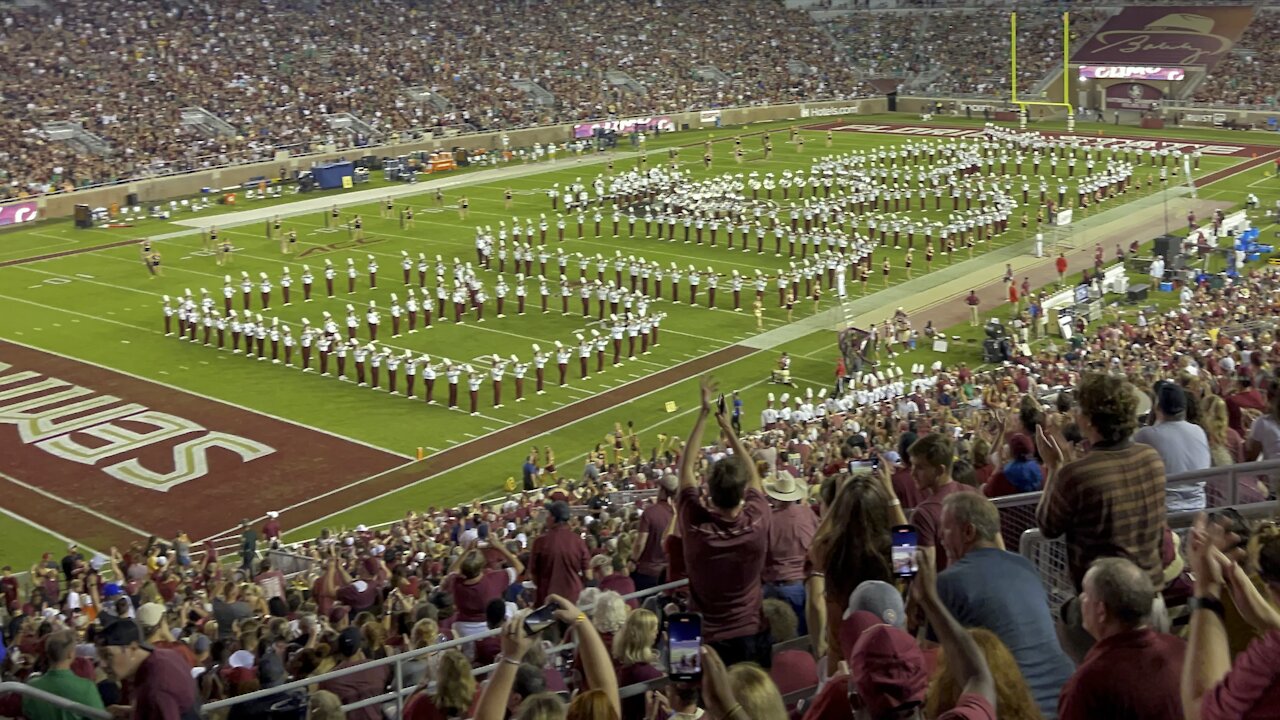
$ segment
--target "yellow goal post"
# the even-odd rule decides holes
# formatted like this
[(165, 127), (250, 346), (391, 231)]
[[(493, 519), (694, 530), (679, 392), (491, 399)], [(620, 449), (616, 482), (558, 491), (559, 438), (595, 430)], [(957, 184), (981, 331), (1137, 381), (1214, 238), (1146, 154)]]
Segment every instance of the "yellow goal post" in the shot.
[(1010, 16), (1011, 102), (1019, 107), (1020, 127), (1025, 128), (1028, 113), (1027, 108), (1032, 106), (1061, 107), (1067, 110), (1068, 133), (1074, 131), (1075, 117), (1075, 109), (1070, 100), (1070, 60), (1070, 14), (1067, 10), (1062, 13), (1062, 59), (1063, 65), (1062, 88), (1062, 102), (1019, 100), (1018, 95), (1017, 52), (1017, 11), (1012, 11)]

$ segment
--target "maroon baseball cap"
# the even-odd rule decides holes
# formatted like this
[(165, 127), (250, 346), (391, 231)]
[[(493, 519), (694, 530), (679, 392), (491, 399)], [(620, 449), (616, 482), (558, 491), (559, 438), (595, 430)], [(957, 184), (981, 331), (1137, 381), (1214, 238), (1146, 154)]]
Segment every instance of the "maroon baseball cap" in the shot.
[(859, 695), (872, 717), (881, 717), (903, 706), (923, 703), (928, 685), (928, 676), (922, 651), (912, 637), (904, 631), (893, 626), (878, 624), (863, 631), (855, 644), (849, 660), (850, 672)]
[(848, 614), (842, 621), (839, 627), (838, 636), (842, 657), (851, 662), (853, 650), (864, 631), (884, 622), (873, 613), (865, 610), (859, 610)]

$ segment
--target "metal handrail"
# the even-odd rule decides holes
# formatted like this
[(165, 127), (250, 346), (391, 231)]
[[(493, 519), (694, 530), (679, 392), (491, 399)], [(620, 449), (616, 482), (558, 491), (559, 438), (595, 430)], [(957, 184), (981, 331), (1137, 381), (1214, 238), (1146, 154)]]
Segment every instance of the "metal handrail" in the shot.
[(112, 714), (104, 710), (91, 707), (48, 692), (20, 682), (0, 682), (0, 694), (13, 693), (44, 702), (66, 711), (95, 720), (112, 720)]
[[(493, 629), (391, 656), (314, 676), (285, 683), (276, 687), (259, 690), (204, 705), (201, 712), (205, 715), (231, 706), (304, 688), (344, 676), (387, 665), (395, 665), (395, 685), (392, 690), (373, 698), (366, 698), (343, 708), (344, 712), (377, 703), (395, 700), (397, 704), (397, 718), (402, 707), (403, 698), (415, 690), (417, 686), (403, 687), (401, 669), (402, 663), (433, 653), (457, 647), (500, 634), (502, 629)], [(656, 586), (622, 596), (626, 600), (639, 599), (688, 585), (688, 579)], [(496, 668), (495, 664), (473, 670), (474, 675), (484, 674)], [(552, 650), (566, 649), (574, 645), (566, 644)]]
[[(1222, 505), (1227, 506), (1235, 506), (1239, 499), (1237, 478), (1242, 475), (1246, 476), (1280, 470), (1280, 459), (1272, 459), (1210, 468), (1167, 476), (1166, 487), (1183, 487), (1214, 479), (1221, 479), (1225, 473), (1229, 485), (1227, 501)], [(1043, 493), (1038, 491), (994, 498), (993, 502), (998, 509), (1038, 504)]]

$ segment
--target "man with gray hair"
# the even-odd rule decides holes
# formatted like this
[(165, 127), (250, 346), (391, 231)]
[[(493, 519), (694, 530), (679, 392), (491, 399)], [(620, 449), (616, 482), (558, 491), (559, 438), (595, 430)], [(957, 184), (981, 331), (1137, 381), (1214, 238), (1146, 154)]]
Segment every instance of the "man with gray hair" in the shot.
[[(94, 682), (76, 674), (71, 669), (78, 640), (73, 630), (60, 630), (47, 635), (44, 640), (45, 655), (50, 669), (27, 684), (34, 688), (100, 710), (106, 709)], [(81, 716), (75, 713), (60, 709), (44, 701), (25, 696), (22, 701), (22, 715), (29, 720), (72, 720)]]
[(996, 634), (1009, 649), (1022, 672), (1043, 715), (1048, 720), (1057, 717), (1059, 691), (1073, 673), (1074, 665), (1059, 645), (1044, 586), (1034, 566), (1020, 555), (1003, 549), (1000, 545), (1000, 516), (990, 499), (975, 493), (956, 493), (944, 499), (941, 521), (941, 542), (952, 563), (937, 578), (938, 594), (943, 604), (963, 626), (986, 628)]
[(1079, 720), (1102, 717), (1140, 717), (1153, 720), (1181, 720), (1183, 716), (1180, 682), (1187, 643), (1177, 637), (1157, 631), (1149, 625), (1156, 591), (1147, 573), (1127, 559), (1107, 557), (1095, 560), (1085, 574), (1079, 602), (1084, 628), (1097, 641), (1063, 689), (1059, 704), (1059, 717), (1063, 720)]

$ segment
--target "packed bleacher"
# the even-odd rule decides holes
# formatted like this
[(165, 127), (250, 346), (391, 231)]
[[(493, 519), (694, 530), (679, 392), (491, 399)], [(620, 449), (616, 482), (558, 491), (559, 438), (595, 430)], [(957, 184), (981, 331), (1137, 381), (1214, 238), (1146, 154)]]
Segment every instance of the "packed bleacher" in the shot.
[[(865, 11), (843, 14), (827, 24), (855, 68), (867, 74), (908, 79), (923, 75), (929, 82), (911, 90), (928, 95), (968, 94), (1009, 98), (1010, 67), (1009, 22), (1008, 13), (977, 10), (948, 10), (922, 13)], [(1019, 9), (1018, 52), (1018, 91), (1025, 95), (1051, 71), (1062, 66), (1062, 25), (1060, 12), (1054, 8)], [(1112, 10), (1088, 8), (1072, 11), (1072, 46), (1086, 39), (1111, 14)]]
[[(626, 23), (608, 22), (598, 5), (581, 0), (462, 2), (457, 0), (359, 3), (301, 0), (168, 3), (142, 2), (116, 8), (104, 19), (100, 5), (83, 0), (4, 9), (0, 27), (0, 44), (15, 69), (3, 90), (4, 108), (0, 113), (0, 163), (5, 169), (0, 197), (273, 157), (279, 146), (296, 153), (325, 144), (365, 144), (372, 138), (331, 131), (323, 116), (350, 112), (385, 137), (449, 127), (500, 129), (619, 115), (636, 115), (738, 105), (850, 97), (866, 92), (843, 64), (831, 61), (830, 43), (805, 14), (773, 2), (654, 0), (628, 5)], [(74, 152), (36, 131), (48, 121), (76, 121), (112, 146), (109, 158)], [(234, 128), (235, 136), (207, 137), (181, 125), (180, 108), (201, 106)], [(621, 70), (643, 86), (640, 93), (613, 88), (603, 73)], [(510, 83), (531, 79), (554, 97), (542, 105)], [(439, 107), (408, 97), (407, 89), (428, 88), (447, 104)], [(693, 69), (709, 64), (722, 72), (721, 82), (698, 78)]]
[(1275, 40), (1280, 34), (1280, 10), (1259, 11), (1243, 33), (1235, 51), (1229, 53), (1195, 90), (1194, 100), (1228, 106), (1241, 105), (1266, 105), (1275, 107), (1280, 99), (1280, 83), (1274, 70), (1280, 59), (1280, 49)]
[[(135, 717), (191, 717), (201, 703), (211, 717), (342, 717), (394, 716), (392, 657), (399, 655), (405, 718), (812, 718), (1097, 718), (1126, 706), (1139, 718), (1266, 718), (1280, 705), (1280, 534), (1274, 524), (1274, 472), (1240, 472), (1234, 488), (1216, 480), (1165, 487), (1169, 476), (1280, 456), (1280, 345), (1274, 331), (1280, 269), (1264, 268), (1244, 277), (1196, 286), (1172, 312), (1137, 309), (989, 369), (911, 367), (899, 380), (885, 346), (878, 368), (848, 374), (837, 388), (789, 388), (758, 410), (737, 405), (704, 380), (700, 414), (688, 435), (647, 438), (622, 425), (578, 467), (557, 466), (549, 450), (529, 455), (497, 501), (410, 511), (389, 526), (327, 529), (314, 539), (278, 550), (286, 516), (243, 528), (238, 549), (195, 547), (187, 538), (153, 539), (105, 556), (47, 553), (21, 581), (5, 567), (0, 584), (6, 603), (3, 673), (9, 678), (94, 707), (132, 706)], [(1017, 545), (1027, 528), (1062, 545), (1063, 598)], [(667, 642), (686, 611), (701, 618), (701, 679), (691, 679), (689, 647)], [(0, 695), (0, 716), (49, 718), (39, 699)], [(322, 675), (313, 691), (261, 692)], [(893, 549), (909, 521), (917, 554)], [(1208, 510), (1190, 526), (1186, 514)]]
[[(582, 0), (472, 3), (380, 0), (360, 6), (328, 0), (165, 4), (131, 3), (104, 22), (98, 5), (83, 0), (8, 7), (0, 18), (0, 44), (17, 70), (0, 93), (0, 199), (241, 162), (271, 160), (280, 149), (296, 154), (331, 145), (346, 147), (453, 130), (500, 129), (613, 116), (632, 116), (741, 105), (855, 97), (873, 94), (868, 78), (900, 78), (916, 93), (1007, 97), (1009, 91), (1008, 14), (950, 8), (923, 13), (854, 10), (818, 26), (805, 10), (743, 0), (720, 3), (656, 0), (629, 5), (627, 23), (603, 23), (595, 6)], [(1197, 90), (1195, 99), (1227, 104), (1275, 103), (1276, 87), (1266, 69), (1274, 65), (1276, 12), (1262, 12), (1240, 42), (1252, 55), (1233, 53)], [(1018, 90), (1027, 94), (1061, 62), (1061, 25), (1056, 8), (1020, 8)], [(107, 143), (106, 156), (50, 138), (41, 127), (63, 121), (75, 122)], [(1085, 6), (1073, 9), (1072, 42), (1088, 37), (1114, 8)], [(230, 126), (231, 134), (212, 136), (182, 122), (183, 107), (201, 107)], [(324, 116), (350, 112), (377, 135), (332, 130)], [(610, 83), (608, 71), (622, 71), (639, 85), (632, 91)], [(511, 83), (531, 80), (550, 94), (541, 100)], [(430, 89), (439, 105), (410, 94), (410, 89)]]

